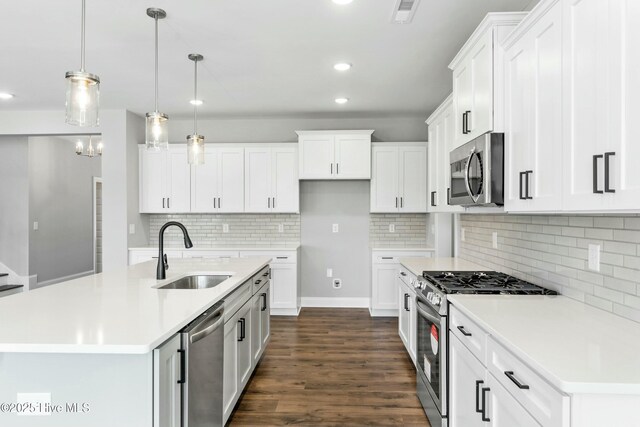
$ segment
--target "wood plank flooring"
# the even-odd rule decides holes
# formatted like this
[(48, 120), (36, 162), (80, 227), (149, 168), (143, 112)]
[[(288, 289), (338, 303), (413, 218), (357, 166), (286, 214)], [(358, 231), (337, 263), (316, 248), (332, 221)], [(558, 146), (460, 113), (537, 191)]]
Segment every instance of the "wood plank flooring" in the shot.
[(312, 426), (389, 426), (393, 425), (416, 426), (429, 426), (415, 391), (415, 369), (399, 337), (396, 318), (371, 318), (367, 309), (338, 309), (304, 308), (298, 317), (271, 317), (271, 340), (262, 359), (229, 421), (229, 426), (270, 426), (289, 425)]

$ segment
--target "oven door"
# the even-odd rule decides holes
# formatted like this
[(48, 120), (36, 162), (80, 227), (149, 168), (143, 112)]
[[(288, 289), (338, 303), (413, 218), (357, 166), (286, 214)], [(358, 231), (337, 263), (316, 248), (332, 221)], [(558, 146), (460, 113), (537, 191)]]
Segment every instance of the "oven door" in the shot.
[(441, 316), (428, 302), (416, 296), (417, 320), (417, 370), (430, 396), (443, 419), (447, 416), (447, 343), (447, 316)]

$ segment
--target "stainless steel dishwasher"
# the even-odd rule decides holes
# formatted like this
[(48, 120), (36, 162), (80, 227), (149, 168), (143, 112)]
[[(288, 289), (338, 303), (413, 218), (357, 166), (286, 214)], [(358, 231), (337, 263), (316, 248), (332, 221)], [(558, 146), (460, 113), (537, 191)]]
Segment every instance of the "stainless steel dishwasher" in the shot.
[(224, 334), (224, 300), (213, 306), (187, 326), (181, 333), (181, 355), (182, 359), (180, 380), (182, 391), (182, 427), (211, 427), (223, 425), (223, 376)]

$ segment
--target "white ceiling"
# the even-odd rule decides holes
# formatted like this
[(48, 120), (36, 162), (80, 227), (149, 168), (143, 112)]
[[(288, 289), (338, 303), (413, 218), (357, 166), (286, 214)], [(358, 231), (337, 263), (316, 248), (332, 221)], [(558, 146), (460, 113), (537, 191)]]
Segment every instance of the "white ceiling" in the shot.
[[(87, 70), (101, 77), (101, 109), (124, 108), (142, 114), (153, 109), (153, 20), (144, 13), (148, 6), (163, 7), (169, 16), (160, 23), (160, 110), (174, 116), (190, 115), (193, 86), (193, 64), (186, 55), (193, 52), (204, 54), (200, 69), (200, 96), (206, 103), (199, 109), (204, 116), (306, 115), (420, 114), (427, 116), (451, 90), (451, 75), (446, 66), (485, 14), (491, 11), (515, 11), (525, 9), (532, 0), (422, 0), (411, 25), (397, 25), (389, 22), (396, 0), (355, 0), (348, 6), (337, 6), (330, 0), (92, 0), (87, 0)], [(47, 110), (64, 108), (64, 72), (79, 69), (80, 0), (21, 0), (6, 3), (0, 15), (0, 90), (16, 94), (12, 101), (0, 101), (0, 110)], [(354, 68), (345, 74), (334, 71), (332, 65), (340, 61), (352, 62)], [(349, 104), (338, 106), (333, 100), (340, 95), (350, 98)]]

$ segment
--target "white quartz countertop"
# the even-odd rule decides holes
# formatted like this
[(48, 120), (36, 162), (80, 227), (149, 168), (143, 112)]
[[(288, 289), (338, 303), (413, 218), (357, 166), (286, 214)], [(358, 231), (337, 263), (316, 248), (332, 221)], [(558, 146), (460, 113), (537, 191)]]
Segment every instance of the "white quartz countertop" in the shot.
[[(184, 246), (171, 246), (165, 244), (164, 249), (167, 250), (195, 251), (195, 252), (202, 251), (279, 251), (296, 251), (301, 245), (285, 246), (237, 246), (239, 245), (225, 246), (194, 247), (191, 249), (185, 249)], [(147, 246), (130, 247), (129, 250), (158, 250), (158, 246), (149, 245)]]
[(418, 257), (410, 257), (408, 258), (400, 258), (399, 262), (411, 272), (417, 276), (421, 276), (424, 271), (490, 271), (490, 269), (462, 259), (450, 257), (451, 258), (443, 257), (426, 258)]
[[(268, 257), (213, 260), (186, 259), (180, 260), (171, 260), (166, 280), (156, 281), (156, 261), (150, 261), (112, 272), (93, 275), (0, 299), (0, 352), (87, 353), (136, 354), (148, 353), (180, 330), (199, 315), (254, 275), (270, 262)], [(230, 278), (213, 288), (193, 290), (184, 289), (170, 290), (157, 289), (162, 285), (191, 274), (232, 274)]]
[(485, 329), (497, 341), (501, 343), (558, 389), (568, 394), (587, 393), (640, 394), (640, 324), (562, 296), (464, 295), (450, 295), (449, 301)]
[(375, 252), (434, 252), (435, 248), (422, 247), (418, 247), (410, 248), (412, 247), (404, 248), (397, 247), (389, 248), (378, 247), (374, 247), (370, 249)]

